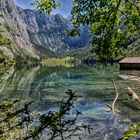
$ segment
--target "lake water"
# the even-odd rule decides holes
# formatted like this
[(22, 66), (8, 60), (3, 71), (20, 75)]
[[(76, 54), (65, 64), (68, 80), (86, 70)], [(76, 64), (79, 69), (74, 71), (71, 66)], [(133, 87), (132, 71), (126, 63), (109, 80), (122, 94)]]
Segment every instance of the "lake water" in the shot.
[[(0, 76), (2, 83), (0, 83), (0, 100), (7, 99), (13, 99), (17, 98), (24, 101), (31, 100), (35, 101), (34, 105), (35, 109), (42, 113), (51, 110), (57, 110), (58, 106), (58, 102), (67, 96), (65, 92), (69, 89), (73, 90), (76, 94), (81, 96), (75, 102), (75, 107), (84, 114), (79, 118), (79, 123), (84, 122), (89, 123), (93, 128), (92, 134), (88, 134), (85, 132), (81, 133), (84, 140), (104, 140), (102, 139), (110, 140), (117, 139), (126, 130), (128, 125), (132, 122), (140, 123), (140, 104), (132, 100), (128, 99), (128, 95), (127, 87), (129, 86), (133, 88), (137, 93), (140, 93), (140, 82), (138, 81), (124, 80), (119, 77), (120, 74), (129, 73), (135, 73), (135, 71), (119, 71), (119, 66), (117, 65), (105, 67), (95, 65), (91, 66), (83, 65), (78, 66), (68, 67), (59, 66), (55, 67), (40, 66), (26, 67), (19, 67), (12, 66), (9, 68), (2, 74)], [(119, 97), (116, 103), (115, 108), (121, 112), (115, 116), (110, 112), (108, 112), (109, 108), (108, 109), (107, 105), (112, 103), (115, 97), (115, 91), (112, 84), (111, 80), (112, 78), (115, 82), (119, 93)]]

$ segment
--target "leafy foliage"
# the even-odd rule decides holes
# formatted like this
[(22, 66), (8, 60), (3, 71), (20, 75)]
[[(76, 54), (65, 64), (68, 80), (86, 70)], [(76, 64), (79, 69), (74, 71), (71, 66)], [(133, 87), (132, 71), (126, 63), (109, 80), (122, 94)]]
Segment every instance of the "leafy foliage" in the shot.
[(76, 0), (78, 1), (74, 1), (74, 6), (72, 12), (72, 21), (74, 25), (75, 29), (82, 25), (90, 25), (90, 32), (93, 36), (93, 38), (91, 42), (95, 47), (95, 51), (98, 56), (99, 59), (104, 62), (111, 60), (115, 56), (117, 56), (122, 53), (128, 41), (129, 36), (130, 36), (140, 28), (140, 16), (139, 9), (140, 11), (140, 6), (138, 1), (128, 0), (123, 1), (121, 0), (98, 0), (90, 1), (80, 0)]
[(40, 13), (44, 12), (44, 11), (48, 13), (49, 15), (50, 13), (52, 10), (52, 9), (56, 9), (56, 7), (60, 6), (60, 3), (58, 3), (54, 0), (34, 0), (36, 1), (32, 4), (35, 6), (36, 6), (36, 10), (40, 11), (38, 12)]
[(129, 38), (130, 42), (128, 46), (126, 51), (125, 49), (125, 55), (128, 56), (140, 56), (140, 33), (136, 33), (138, 34), (134, 34), (130, 39)]
[[(31, 103), (28, 103), (23, 106), (19, 109), (20, 104), (18, 100), (12, 101), (4, 101), (4, 103), (0, 105), (0, 138), (1, 140), (6, 139), (17, 139), (26, 140), (31, 138), (35, 139), (38, 138), (45, 132), (46, 137), (51, 140), (56, 139), (54, 138), (59, 138), (63, 140), (67, 138), (67, 137), (71, 137), (78, 131), (82, 130), (83, 129), (87, 129), (89, 132), (91, 128), (89, 125), (77, 125), (77, 119), (81, 114), (82, 113), (77, 110), (75, 110), (75, 116), (70, 117), (70, 109), (74, 107), (73, 104), (74, 99), (78, 97), (70, 90), (67, 91), (68, 97), (68, 99), (63, 99), (61, 103), (60, 104), (60, 109), (57, 111), (49, 111), (48, 113), (44, 114), (40, 114), (31, 112), (29, 108)], [(19, 107), (18, 108), (18, 109), (15, 108)]]
[(0, 56), (0, 63), (3, 63), (5, 60), (5, 58)]
[[(91, 43), (94, 47), (94, 51), (97, 55), (100, 61), (105, 62), (107, 62), (111, 60), (115, 57), (123, 53), (124, 48), (126, 48), (130, 36), (132, 35), (140, 29), (140, 2), (139, 0), (133, 1), (135, 0), (74, 0), (73, 3), (73, 8), (71, 13), (72, 15), (71, 21), (72, 21), (74, 29), (71, 30), (71, 32), (66, 31), (71, 35), (75, 35), (79, 34), (79, 28), (80, 26), (89, 25), (89, 31), (90, 33), (93, 37), (91, 41)], [(42, 1), (36, 1), (36, 6), (40, 8), (39, 11), (43, 12), (45, 11), (49, 14), (52, 10), (52, 8), (56, 8), (56, 6), (57, 6), (54, 1), (48, 0), (44, 0)], [(47, 7), (44, 3), (50, 3), (50, 7), (49, 4)]]
[[(119, 138), (119, 140), (127, 140), (131, 138), (134, 138), (135, 135), (140, 134), (140, 124), (133, 124), (131, 125), (130, 125), (128, 129), (124, 134), (124, 135)], [(135, 136), (135, 138), (136, 138), (136, 137)]]
[(11, 40), (3, 35), (0, 34), (0, 45), (10, 45), (11, 44)]

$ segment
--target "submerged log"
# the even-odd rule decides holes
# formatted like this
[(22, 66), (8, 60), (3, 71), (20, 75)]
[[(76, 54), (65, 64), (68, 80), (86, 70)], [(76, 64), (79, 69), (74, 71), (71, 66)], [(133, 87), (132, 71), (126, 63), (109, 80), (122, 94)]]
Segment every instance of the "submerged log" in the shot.
[(140, 76), (130, 75), (119, 75), (119, 77), (125, 80), (131, 80), (136, 81), (140, 81)]

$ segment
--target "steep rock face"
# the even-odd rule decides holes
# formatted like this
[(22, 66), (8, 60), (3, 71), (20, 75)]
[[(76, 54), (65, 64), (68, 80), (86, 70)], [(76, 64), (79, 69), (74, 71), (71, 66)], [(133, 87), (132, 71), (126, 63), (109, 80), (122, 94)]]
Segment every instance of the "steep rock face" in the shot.
[(32, 10), (26, 9), (24, 10), (18, 7), (19, 12), (22, 18), (25, 22), (27, 26), (28, 31), (30, 38), (31, 41), (34, 45), (39, 46), (43, 48), (46, 48), (56, 53), (62, 53), (67, 52), (76, 48), (78, 48), (86, 46), (89, 40), (89, 36), (87, 32), (87, 27), (82, 28), (81, 35), (80, 37), (69, 37), (65, 32), (66, 29), (70, 29), (71, 27), (70, 21), (62, 16), (63, 15), (56, 14), (58, 15), (49, 15), (43, 14), (39, 16), (38, 13)]
[(70, 29), (71, 27), (70, 21), (62, 16), (63, 15), (56, 14), (58, 15), (51, 15), (43, 14), (39, 17), (38, 13), (32, 10), (26, 9), (25, 10), (21, 8), (15, 6), (13, 0), (1, 0), (0, 3), (0, 59), (1, 61), (1, 56), (4, 57), (12, 59), (22, 60), (21, 58), (25, 58), (23, 60), (27, 60), (31, 58), (40, 59), (40, 56), (45, 57), (49, 55), (52, 56), (56, 53), (63, 53), (68, 52), (76, 48), (80, 48), (86, 46), (89, 40), (89, 36), (87, 32), (87, 27), (82, 28), (81, 33), (82, 35), (79, 37), (69, 37), (65, 32), (66, 29)]
[(1, 0), (0, 3), (0, 33), (1, 37), (5, 37), (7, 38), (12, 42), (8, 45), (6, 45), (3, 43), (0, 44), (0, 49), (1, 55), (4, 55), (12, 59), (16, 58), (17, 57), (25, 58), (26, 59), (31, 58), (35, 58), (39, 59), (39, 58), (36, 53), (35, 49), (33, 47), (31, 42), (29, 38), (29, 36), (27, 32), (27, 28), (26, 25), (23, 20), (20, 16), (16, 6), (15, 5), (13, 1), (14, 0)]

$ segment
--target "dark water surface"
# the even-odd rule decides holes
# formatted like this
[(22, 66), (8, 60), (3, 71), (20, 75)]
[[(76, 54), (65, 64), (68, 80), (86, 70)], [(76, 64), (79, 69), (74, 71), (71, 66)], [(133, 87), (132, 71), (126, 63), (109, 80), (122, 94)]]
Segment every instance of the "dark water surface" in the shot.
[[(67, 67), (49, 67), (45, 66), (23, 67), (16, 67), (14, 66), (7, 69), (0, 77), (2, 83), (0, 83), (0, 100), (5, 99), (13, 99), (17, 98), (24, 101), (31, 100), (35, 101), (35, 109), (43, 113), (49, 110), (57, 110), (58, 106), (58, 102), (62, 100), (62, 98), (66, 96), (65, 90), (71, 89), (79, 95), (82, 96), (75, 101), (75, 106), (78, 110), (83, 112), (83, 116), (80, 118), (79, 123), (85, 122), (91, 124), (93, 127), (93, 131), (90, 135), (85, 132), (81, 134), (84, 140), (100, 140), (104, 139), (109, 140), (114, 140), (118, 138), (126, 130), (128, 125), (132, 122), (140, 122), (140, 105), (132, 100), (128, 99), (127, 92), (128, 94), (127, 87), (129, 86), (133, 88), (138, 93), (140, 93), (140, 81), (123, 80), (118, 75), (126, 72), (120, 72), (118, 65), (110, 66), (106, 67), (94, 65), (90, 66), (82, 65), (84, 66), (78, 66), (66, 68)], [(109, 108), (108, 109), (107, 104), (111, 104), (115, 96), (115, 91), (112, 84), (111, 79), (115, 81), (119, 94), (120, 94), (117, 102), (116, 103), (116, 108), (121, 112), (114, 117), (111, 112), (108, 112)], [(125, 73), (130, 73), (133, 71), (128, 71)]]

